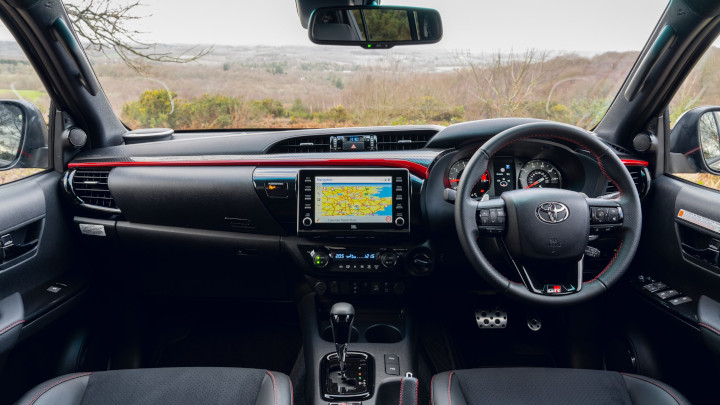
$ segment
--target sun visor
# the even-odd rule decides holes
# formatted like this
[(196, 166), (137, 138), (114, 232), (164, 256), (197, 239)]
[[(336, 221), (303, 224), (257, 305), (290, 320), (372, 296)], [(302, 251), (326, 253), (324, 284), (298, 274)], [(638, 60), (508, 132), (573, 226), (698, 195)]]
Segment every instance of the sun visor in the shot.
[(720, 3), (716, 0), (685, 0), (686, 4), (697, 14), (704, 18), (711, 18), (720, 15)]
[(307, 29), (309, 20), (313, 11), (318, 8), (325, 7), (355, 5), (366, 5), (373, 4), (380, 5), (381, 1), (379, 0), (302, 0), (296, 0), (296, 7), (303, 28)]

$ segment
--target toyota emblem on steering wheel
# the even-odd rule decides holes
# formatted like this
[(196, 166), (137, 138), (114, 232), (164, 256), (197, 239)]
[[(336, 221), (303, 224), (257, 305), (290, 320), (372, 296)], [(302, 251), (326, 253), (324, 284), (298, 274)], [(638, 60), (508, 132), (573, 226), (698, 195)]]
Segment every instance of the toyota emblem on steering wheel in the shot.
[(557, 202), (544, 202), (537, 207), (536, 212), (537, 217), (543, 222), (553, 224), (562, 222), (566, 220), (569, 216), (569, 212), (568, 208), (565, 204)]

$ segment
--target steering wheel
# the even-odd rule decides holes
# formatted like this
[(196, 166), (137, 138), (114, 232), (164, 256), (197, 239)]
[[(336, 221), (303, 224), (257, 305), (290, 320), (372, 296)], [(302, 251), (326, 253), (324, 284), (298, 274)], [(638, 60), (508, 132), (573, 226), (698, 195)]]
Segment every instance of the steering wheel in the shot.
[[(458, 187), (455, 205), (455, 222), (462, 248), (476, 271), (496, 289), (511, 297), (534, 304), (563, 305), (590, 300), (609, 289), (626, 271), (637, 249), (641, 230), (641, 207), (639, 197), (631, 176), (615, 153), (591, 133), (573, 126), (551, 122), (540, 122), (520, 125), (501, 132), (482, 145), (469, 161)], [(487, 170), (489, 161), (497, 152), (516, 142), (531, 139), (542, 139), (572, 144), (589, 152), (596, 160), (601, 171), (619, 190), (615, 199), (590, 198), (581, 193), (559, 189), (531, 189), (506, 191), (499, 198), (476, 200), (470, 197), (472, 188)], [(583, 259), (591, 233), (618, 232), (621, 238), (619, 245), (609, 263), (593, 280), (583, 282)], [(522, 279), (522, 284), (509, 280), (493, 267), (479, 247), (478, 238), (483, 235), (500, 236), (498, 241)]]

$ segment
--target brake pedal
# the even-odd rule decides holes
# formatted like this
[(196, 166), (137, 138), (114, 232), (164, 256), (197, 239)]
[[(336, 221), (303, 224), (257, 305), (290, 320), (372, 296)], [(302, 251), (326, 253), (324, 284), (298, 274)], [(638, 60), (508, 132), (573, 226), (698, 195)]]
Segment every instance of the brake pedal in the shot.
[(475, 314), (477, 326), (481, 329), (503, 329), (507, 327), (508, 316), (506, 311), (499, 309), (492, 310), (476, 310)]
[(528, 316), (527, 319), (527, 325), (529, 329), (536, 332), (540, 330), (542, 326), (542, 322), (540, 318), (532, 316)]

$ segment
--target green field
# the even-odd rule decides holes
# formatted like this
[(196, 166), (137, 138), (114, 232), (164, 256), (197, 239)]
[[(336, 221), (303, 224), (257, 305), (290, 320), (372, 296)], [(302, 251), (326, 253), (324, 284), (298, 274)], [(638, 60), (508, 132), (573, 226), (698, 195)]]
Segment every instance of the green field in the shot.
[[(35, 90), (16, 90), (19, 95), (24, 99), (32, 102), (33, 101), (43, 98), (47, 98), (48, 96), (46, 92)], [(0, 99), (16, 99), (17, 97), (15, 93), (12, 89), (0, 89)]]

